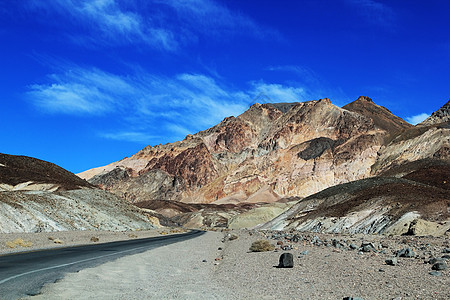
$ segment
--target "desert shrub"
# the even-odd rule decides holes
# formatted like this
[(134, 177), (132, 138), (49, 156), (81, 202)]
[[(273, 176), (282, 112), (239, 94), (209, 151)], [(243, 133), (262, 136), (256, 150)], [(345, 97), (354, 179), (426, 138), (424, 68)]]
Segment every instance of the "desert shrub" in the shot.
[(271, 244), (270, 243), (269, 241), (265, 240), (258, 240), (254, 242), (253, 242), (249, 250), (253, 252), (258, 252), (273, 251), (275, 248), (275, 246)]
[(34, 244), (30, 241), (26, 241), (22, 240), (24, 239), (18, 238), (13, 241), (10, 241), (6, 242), (6, 246), (10, 248), (16, 248), (16, 246), (29, 247), (30, 247)]

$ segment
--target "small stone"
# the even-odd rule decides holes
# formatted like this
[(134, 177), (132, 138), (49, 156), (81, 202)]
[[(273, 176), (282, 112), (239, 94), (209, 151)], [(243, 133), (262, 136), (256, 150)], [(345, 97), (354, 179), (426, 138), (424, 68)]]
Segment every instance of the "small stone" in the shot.
[(292, 245), (285, 245), (281, 247), (282, 250), (287, 251), (292, 250), (293, 249)]
[(389, 258), (385, 260), (385, 262), (387, 265), (391, 265), (393, 266), (397, 265), (398, 262), (396, 257), (392, 257), (394, 258)]
[(343, 300), (365, 300), (363, 298), (355, 297), (344, 297)]
[(277, 243), (275, 244), (282, 246), (283, 244), (283, 242), (281, 241), (277, 241)]
[(444, 262), (439, 262), (435, 263), (432, 267), (432, 270), (438, 270), (436, 271), (445, 270), (447, 269), (447, 264)]
[(65, 243), (61, 240), (57, 238), (53, 240), (54, 243), (58, 244), (62, 244)]
[(415, 256), (415, 255), (414, 251), (410, 248), (405, 248), (403, 249), (402, 249), (398, 251), (397, 252), (396, 256), (399, 257), (411, 258)]
[(437, 271), (432, 271), (428, 273), (431, 275), (436, 276), (442, 276), (442, 273)]
[(441, 251), (444, 253), (450, 253), (450, 248), (445, 248)]
[(223, 248), (221, 247), (219, 247), (218, 250), (223, 250)]
[(356, 245), (352, 243), (352, 244), (349, 245), (350, 249), (354, 250), (358, 249), (357, 245)]
[(360, 248), (362, 252), (376, 252), (376, 250), (373, 244), (368, 242), (364, 242), (362, 243)]
[(205, 263), (208, 261), (205, 259), (203, 260), (201, 261)]
[(278, 269), (279, 268), (293, 268), (294, 264), (293, 259), (293, 255), (290, 253), (284, 253), (280, 256), (279, 261)]
[(385, 270), (380, 268), (379, 271), (380, 272), (385, 272)]
[(441, 258), (435, 258), (433, 257), (429, 259), (428, 262), (428, 263), (433, 265), (437, 263), (441, 263), (446, 261), (445, 260)]
[(447, 260), (450, 259), (450, 255), (444, 255), (440, 258)]
[(299, 254), (304, 255), (306, 255), (310, 252), (307, 250), (303, 251)]
[(292, 242), (296, 243), (300, 241), (300, 237), (298, 235), (294, 235), (291, 240)]

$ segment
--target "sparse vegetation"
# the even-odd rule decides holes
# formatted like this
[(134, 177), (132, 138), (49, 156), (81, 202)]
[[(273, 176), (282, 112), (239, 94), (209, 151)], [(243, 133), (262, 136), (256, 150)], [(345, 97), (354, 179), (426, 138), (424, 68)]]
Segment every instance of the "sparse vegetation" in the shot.
[(93, 242), (98, 242), (99, 240), (99, 238), (94, 236), (90, 238), (90, 241)]
[(252, 252), (258, 252), (273, 251), (275, 248), (276, 247), (269, 242), (270, 241), (264, 240), (258, 240), (254, 242), (253, 242), (249, 250)]
[(6, 242), (6, 246), (9, 248), (16, 248), (17, 246), (26, 247), (30, 247), (34, 244), (30, 241), (24, 241), (23, 239), (19, 238), (18, 238), (13, 241), (10, 241)]

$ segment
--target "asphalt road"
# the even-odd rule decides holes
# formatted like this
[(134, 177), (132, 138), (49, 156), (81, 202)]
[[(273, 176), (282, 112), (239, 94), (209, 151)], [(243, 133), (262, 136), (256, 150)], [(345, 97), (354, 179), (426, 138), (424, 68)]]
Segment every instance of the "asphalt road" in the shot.
[(139, 253), (152, 249), (193, 238), (205, 233), (201, 231), (192, 231), (187, 233), (142, 239), (138, 239), (100, 244), (80, 246), (38, 251), (0, 256), (0, 299), (17, 299), (26, 296), (39, 294), (40, 290), (44, 284), (58, 281), (63, 278), (65, 273), (76, 272), (82, 269), (99, 265), (127, 255)]

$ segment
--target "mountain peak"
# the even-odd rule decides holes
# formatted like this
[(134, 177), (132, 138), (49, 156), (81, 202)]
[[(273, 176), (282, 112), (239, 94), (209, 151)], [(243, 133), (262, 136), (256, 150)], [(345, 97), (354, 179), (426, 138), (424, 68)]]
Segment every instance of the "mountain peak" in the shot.
[(369, 97), (365, 96), (361, 96), (355, 101), (364, 101), (374, 103), (372, 99)]
[(405, 129), (412, 127), (413, 126), (402, 119), (396, 116), (386, 108), (382, 106), (375, 104), (373, 100), (366, 96), (360, 96), (358, 99), (342, 107), (345, 108), (344, 109), (358, 113), (363, 115), (372, 119), (377, 127), (392, 133), (400, 132)]

